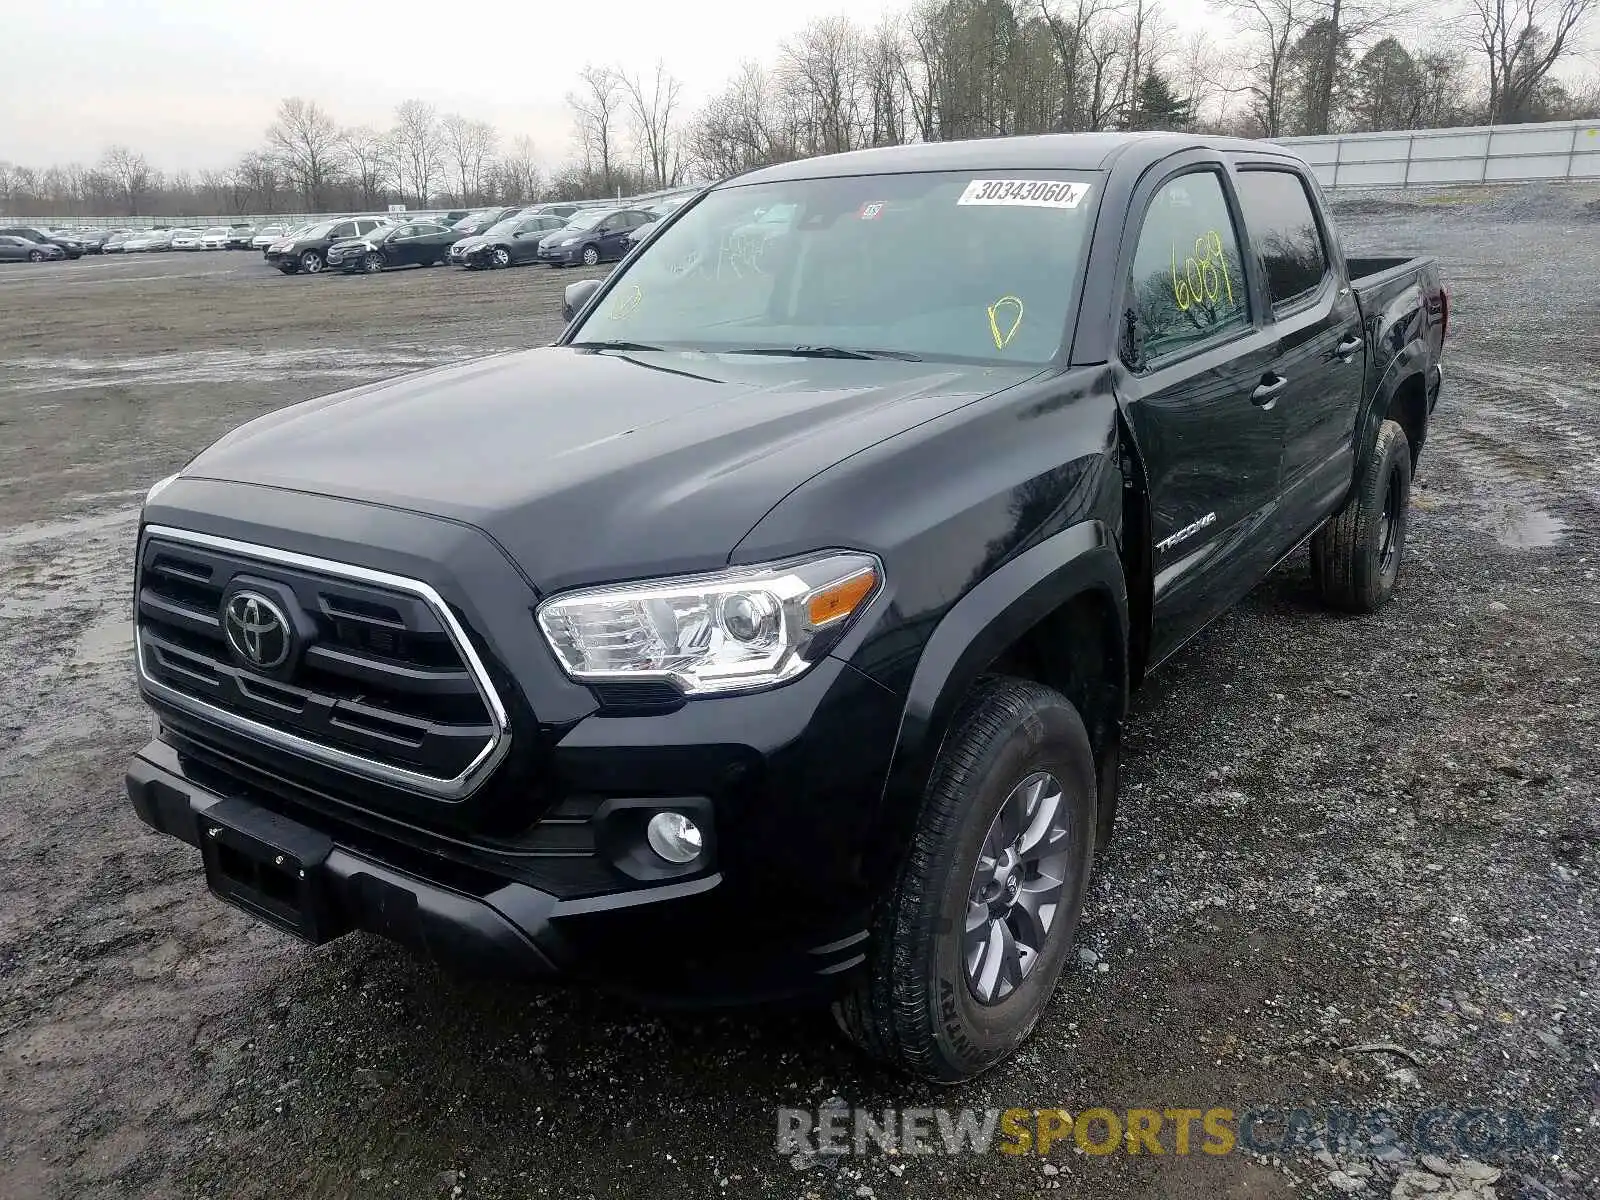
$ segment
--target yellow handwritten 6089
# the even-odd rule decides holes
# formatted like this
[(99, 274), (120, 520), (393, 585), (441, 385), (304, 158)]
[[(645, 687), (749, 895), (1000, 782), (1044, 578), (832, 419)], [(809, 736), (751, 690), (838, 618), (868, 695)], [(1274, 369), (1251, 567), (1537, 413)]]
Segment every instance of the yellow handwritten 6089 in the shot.
[(1213, 304), (1225, 294), (1229, 305), (1233, 303), (1231, 278), (1220, 234), (1214, 230), (1201, 234), (1195, 241), (1194, 254), (1183, 259), (1181, 278), (1175, 247), (1173, 247), (1171, 273), (1175, 300), (1180, 310), (1187, 310), (1195, 303), (1202, 300)]

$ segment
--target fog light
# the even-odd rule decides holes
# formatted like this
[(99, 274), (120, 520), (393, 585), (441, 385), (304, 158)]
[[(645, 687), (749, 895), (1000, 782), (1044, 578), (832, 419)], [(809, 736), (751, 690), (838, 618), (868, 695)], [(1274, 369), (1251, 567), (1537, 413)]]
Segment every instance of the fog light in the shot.
[(702, 835), (698, 826), (684, 815), (674, 812), (660, 812), (653, 816), (648, 823), (646, 832), (648, 844), (655, 853), (668, 862), (679, 865), (687, 864), (699, 856), (702, 848)]

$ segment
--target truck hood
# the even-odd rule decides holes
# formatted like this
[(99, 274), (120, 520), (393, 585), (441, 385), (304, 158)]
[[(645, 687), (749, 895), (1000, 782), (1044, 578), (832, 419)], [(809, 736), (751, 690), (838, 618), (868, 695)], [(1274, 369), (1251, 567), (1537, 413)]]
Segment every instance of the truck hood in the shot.
[(591, 582), (708, 569), (722, 565), (743, 535), (792, 489), (828, 466), (882, 439), (1037, 374), (1038, 368), (976, 367), (883, 360), (821, 360), (658, 352), (631, 355), (546, 346), (435, 369), (345, 391), (278, 411), (237, 429), (195, 459), (182, 475), (288, 489), (410, 510), (474, 525), (493, 537), (544, 593)]

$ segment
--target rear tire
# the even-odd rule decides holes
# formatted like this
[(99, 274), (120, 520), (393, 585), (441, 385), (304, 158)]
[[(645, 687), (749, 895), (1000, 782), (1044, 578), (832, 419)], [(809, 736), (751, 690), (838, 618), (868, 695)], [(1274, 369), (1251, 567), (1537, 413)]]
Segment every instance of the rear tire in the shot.
[(46, 256), (43, 252), (37, 251), (33, 251), (29, 253), (28, 258), (30, 262), (37, 263), (45, 261)]
[(1409, 443), (1400, 424), (1385, 420), (1361, 464), (1354, 487), (1343, 509), (1315, 535), (1310, 546), (1312, 580), (1324, 604), (1333, 609), (1357, 613), (1373, 613), (1392, 597), (1402, 567), (1408, 519), (1412, 468)]
[(1069, 953), (1092, 868), (1096, 828), (1096, 763), (1082, 719), (1068, 699), (1041, 684), (1005, 677), (983, 680), (961, 706), (930, 778), (898, 880), (874, 917), (866, 967), (854, 989), (833, 1006), (837, 1023), (849, 1039), (878, 1062), (934, 1082), (952, 1084), (972, 1078), (1004, 1061), (1026, 1039), (1047, 1005)]

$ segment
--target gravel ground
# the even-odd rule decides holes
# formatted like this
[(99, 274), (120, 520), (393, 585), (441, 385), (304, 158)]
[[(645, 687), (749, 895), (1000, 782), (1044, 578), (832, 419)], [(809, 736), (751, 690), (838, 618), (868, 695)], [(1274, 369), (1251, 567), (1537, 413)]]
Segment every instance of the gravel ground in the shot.
[[(1593, 191), (1518, 190), (1340, 201), (1351, 250), (1437, 253), (1453, 289), (1447, 385), (1417, 483), (1408, 561), (1398, 598), (1375, 618), (1331, 618), (1312, 603), (1304, 556), (1293, 559), (1151, 682), (1135, 704), (1118, 838), (1102, 866), (1082, 931), (1079, 964), (1015, 1064), (967, 1088), (934, 1092), (871, 1072), (836, 1043), (824, 1019), (802, 1011), (660, 1016), (591, 995), (456, 982), (367, 937), (307, 951), (208, 897), (193, 850), (145, 831), (121, 797), (121, 769), (150, 727), (131, 686), (128, 608), (133, 507), (147, 485), (242, 419), (350, 382), (554, 335), (562, 276), (536, 268), (485, 275), (426, 270), (367, 278), (283, 278), (242, 253), (93, 260), (0, 271), (0, 678), (0, 856), (0, 1197), (748, 1196), (1397, 1197), (1582, 1197), (1600, 1194), (1600, 829), (1596, 567), (1600, 562), (1600, 388), (1591, 356), (1600, 332), (1600, 206)], [(1403, 1120), (1430, 1107), (1555, 1113), (1556, 1147), (1467, 1146), (1424, 1157), (1415, 1146), (1304, 1140), (1275, 1154), (1085, 1156), (1066, 1143), (1038, 1156), (780, 1157), (774, 1146), (776, 1107), (869, 1106), (1391, 1110)]]

